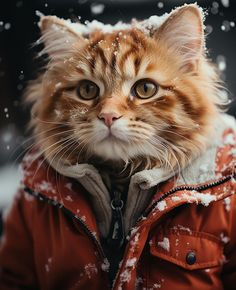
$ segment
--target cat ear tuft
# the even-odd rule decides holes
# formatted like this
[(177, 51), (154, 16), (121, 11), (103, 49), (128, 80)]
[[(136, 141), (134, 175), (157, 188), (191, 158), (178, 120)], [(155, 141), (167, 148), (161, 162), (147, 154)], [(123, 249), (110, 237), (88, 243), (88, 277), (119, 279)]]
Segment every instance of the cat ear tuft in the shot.
[(38, 24), (41, 31), (42, 36), (39, 41), (39, 43), (44, 43), (44, 48), (41, 54), (48, 54), (50, 58), (55, 60), (62, 59), (66, 56), (76, 42), (81, 42), (85, 40), (76, 28), (76, 24), (72, 23), (68, 20), (61, 19), (55, 16), (45, 16), (40, 13), (40, 20)]
[(190, 68), (189, 64), (196, 63), (203, 54), (205, 49), (204, 34), (204, 27), (203, 23), (204, 19), (204, 14), (202, 9), (196, 4), (187, 4), (174, 10), (167, 19), (158, 29), (154, 34), (155, 38), (160, 41), (164, 41), (165, 44), (168, 50), (170, 49), (173, 53), (179, 54), (180, 58), (184, 65), (187, 64)]

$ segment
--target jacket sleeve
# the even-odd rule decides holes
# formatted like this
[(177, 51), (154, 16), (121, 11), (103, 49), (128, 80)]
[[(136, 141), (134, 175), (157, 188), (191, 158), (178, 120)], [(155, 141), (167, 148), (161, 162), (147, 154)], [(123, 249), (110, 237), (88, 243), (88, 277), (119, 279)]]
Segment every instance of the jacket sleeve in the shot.
[(224, 288), (226, 290), (235, 290), (236, 280), (236, 193), (230, 197), (230, 226), (229, 243), (226, 245), (225, 250), (225, 256), (222, 277)]
[(31, 226), (34, 201), (30, 201), (30, 200), (23, 191), (19, 191), (14, 200), (11, 207), (4, 216), (3, 233), (0, 242), (0, 289), (3, 290), (30, 289), (34, 290), (38, 289), (36, 279), (34, 264), (33, 246), (31, 234), (32, 230)]

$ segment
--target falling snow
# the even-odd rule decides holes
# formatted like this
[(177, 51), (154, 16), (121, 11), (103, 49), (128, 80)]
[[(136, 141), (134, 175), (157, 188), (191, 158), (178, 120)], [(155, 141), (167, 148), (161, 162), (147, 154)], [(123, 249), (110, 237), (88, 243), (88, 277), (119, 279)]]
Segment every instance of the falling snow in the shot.
[(7, 131), (3, 133), (1, 137), (4, 143), (7, 143), (11, 141), (13, 137), (12, 133), (8, 131)]
[(230, 25), (232, 28), (235, 27), (235, 22), (232, 21), (231, 20)]
[(226, 60), (225, 56), (222, 55), (218, 55), (216, 59), (217, 65), (219, 70), (221, 71), (225, 71), (226, 69)]
[(105, 8), (105, 5), (104, 4), (92, 3), (90, 7), (91, 9), (92, 14), (96, 15), (101, 14), (102, 14)]
[(164, 3), (162, 2), (158, 2), (157, 7), (158, 5), (158, 8), (162, 9), (164, 7)]
[(17, 1), (16, 4), (17, 9), (18, 8), (22, 7), (23, 3), (23, 1)]
[(213, 31), (213, 27), (212, 26), (208, 24), (207, 26), (206, 24), (205, 31), (207, 35), (208, 35), (212, 33)]
[(215, 1), (213, 1), (212, 4), (211, 10), (210, 8), (211, 13), (215, 15), (219, 13), (219, 3)]
[(227, 8), (230, 6), (230, 1), (228, 0), (221, 0), (222, 5)]
[(5, 23), (4, 28), (6, 29), (4, 30), (9, 30), (11, 28), (11, 24), (9, 23)]
[(222, 23), (221, 28), (222, 31), (226, 32), (230, 31), (231, 27), (231, 25), (229, 21), (228, 20), (224, 20)]

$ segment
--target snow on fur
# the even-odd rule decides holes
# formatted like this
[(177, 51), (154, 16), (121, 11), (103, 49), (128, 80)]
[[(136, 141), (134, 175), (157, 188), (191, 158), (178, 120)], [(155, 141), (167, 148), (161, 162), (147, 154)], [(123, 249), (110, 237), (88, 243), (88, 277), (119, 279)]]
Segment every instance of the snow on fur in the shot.
[(227, 145), (235, 145), (236, 143), (235, 139), (234, 134), (230, 133), (231, 134), (226, 135), (224, 139), (224, 144)]
[[(94, 32), (98, 30), (102, 31), (104, 33), (112, 33), (116, 31), (120, 31), (135, 28), (140, 30), (149, 36), (151, 31), (155, 30), (161, 26), (167, 19), (171, 15), (173, 11), (169, 12), (171, 13), (166, 13), (161, 16), (154, 15), (149, 17), (149, 18), (142, 21), (133, 20), (131, 23), (124, 23), (120, 21), (113, 25), (109, 24), (105, 24), (99, 21), (95, 20), (91, 21), (87, 21), (83, 24), (78, 22), (74, 23), (69, 19), (65, 20), (61, 19), (67, 27), (73, 31), (77, 34), (79, 34), (83, 36), (87, 36)], [(42, 26), (42, 20), (44, 16), (40, 11), (36, 11), (36, 15), (40, 17), (40, 20), (38, 24), (41, 29)], [(195, 5), (201, 13), (203, 20), (204, 18), (204, 13), (202, 9), (196, 3)], [(186, 5), (186, 4), (178, 8), (179, 9)]]

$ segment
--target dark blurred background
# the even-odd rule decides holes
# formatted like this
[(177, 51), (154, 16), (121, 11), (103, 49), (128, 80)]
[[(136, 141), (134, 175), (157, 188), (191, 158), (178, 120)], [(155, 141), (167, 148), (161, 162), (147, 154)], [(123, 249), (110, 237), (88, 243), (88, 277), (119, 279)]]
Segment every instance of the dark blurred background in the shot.
[[(38, 60), (34, 59), (38, 48), (32, 48), (32, 44), (39, 38), (39, 30), (37, 25), (38, 19), (35, 13), (37, 9), (44, 14), (54, 14), (60, 17), (76, 20), (80, 19), (81, 22), (94, 19), (107, 23), (114, 23), (120, 20), (124, 21), (128, 21), (133, 18), (142, 19), (155, 14), (160, 15), (179, 5), (196, 2), (208, 11), (208, 16), (206, 20), (207, 45), (210, 57), (217, 63), (223, 80), (227, 83), (228, 93), (232, 98), (236, 93), (236, 82), (235, 78), (236, 66), (236, 59), (234, 55), (236, 50), (236, 1), (230, 0), (206, 1), (180, 1), (168, 0), (164, 1), (150, 0), (101, 0), (96, 1), (82, 0), (36, 0), (32, 1), (26, 0), (18, 0), (16, 1), (5, 1), (1, 3), (0, 14), (0, 124), (0, 209), (8, 204), (11, 197), (16, 188), (19, 176), (16, 166), (20, 160), (25, 147), (24, 142), (27, 136), (25, 132), (26, 124), (29, 119), (29, 111), (24, 109), (21, 103), (21, 97), (28, 80), (35, 77), (37, 69), (40, 65)], [(231, 114), (236, 114), (236, 106), (233, 102), (230, 111)]]

